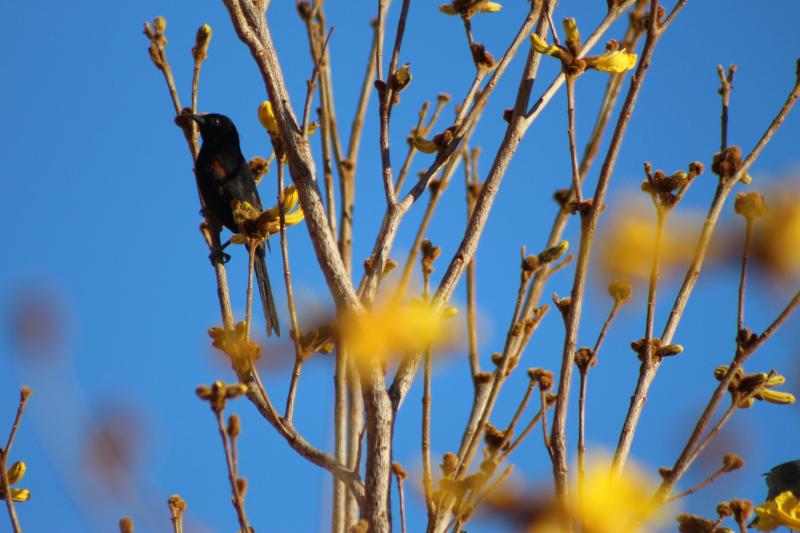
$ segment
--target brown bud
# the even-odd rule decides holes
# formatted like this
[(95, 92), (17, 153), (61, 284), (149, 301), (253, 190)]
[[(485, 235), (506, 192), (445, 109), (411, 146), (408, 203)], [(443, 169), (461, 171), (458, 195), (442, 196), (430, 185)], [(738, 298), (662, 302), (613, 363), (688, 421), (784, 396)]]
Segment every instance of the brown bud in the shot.
[(400, 463), (394, 462), (391, 467), (393, 473), (398, 479), (403, 480), (408, 477), (408, 472), (404, 469)]
[(184, 500), (178, 495), (172, 495), (168, 500), (167, 504), (172, 516), (178, 518), (182, 516), (188, 506)]
[(458, 457), (454, 454), (450, 452), (446, 452), (443, 457), (440, 467), (444, 476), (449, 477), (453, 475), (458, 467)]
[(195, 46), (192, 49), (193, 57), (198, 61), (204, 61), (207, 57), (207, 53), (212, 35), (212, 30), (209, 24), (204, 24), (197, 30)]
[(475, 43), (470, 47), (475, 65), (480, 69), (487, 70), (493, 68), (495, 63), (494, 57), (486, 50), (483, 44), (479, 43)]
[(239, 493), (240, 497), (244, 497), (246, 493), (248, 486), (246, 478), (242, 477), (237, 477), (236, 482), (237, 489)]
[(485, 427), (484, 439), (489, 450), (491, 453), (502, 448), (506, 441), (506, 434), (487, 421)]
[(630, 281), (623, 279), (624, 280), (613, 281), (608, 287), (608, 293), (614, 300), (616, 304), (620, 305), (626, 303), (631, 299), (632, 293), (632, 287)]
[(753, 510), (753, 506), (752, 501), (740, 499), (733, 499), (730, 503), (736, 522), (741, 525), (745, 524), (752, 514)]
[(731, 502), (725, 501), (718, 503), (716, 510), (719, 517), (724, 518), (732, 515), (733, 513)]
[(157, 16), (153, 22), (153, 26), (157, 34), (163, 34), (166, 28), (167, 24), (166, 19), (162, 16)]
[(239, 435), (241, 430), (239, 415), (233, 414), (228, 418), (227, 433), (231, 439), (235, 439)]
[(269, 173), (270, 168), (268, 162), (263, 157), (257, 156), (249, 160), (249, 167), (257, 184), (259, 183), (265, 174)]
[(678, 530), (681, 533), (721, 533), (723, 528), (715, 529), (712, 521), (703, 518), (696, 515), (686, 514), (680, 514), (676, 519), (679, 527)]
[(546, 391), (552, 387), (553, 383), (553, 374), (549, 371), (542, 368), (532, 368), (528, 370), (528, 374), (531, 380), (536, 381), (541, 390)]
[(134, 531), (132, 517), (126, 516), (120, 519), (119, 524), (120, 533), (133, 533)]
[(728, 146), (725, 150), (714, 155), (712, 165), (712, 171), (723, 179), (733, 177), (742, 165), (741, 149), (737, 146)]
[(592, 349), (587, 347), (579, 348), (575, 353), (575, 363), (579, 370), (583, 373), (587, 372), (589, 368), (595, 367), (597, 361), (595, 357)]
[(731, 472), (740, 469), (744, 466), (744, 460), (738, 455), (734, 453), (730, 452), (725, 454), (723, 458), (723, 468), (725, 472)]

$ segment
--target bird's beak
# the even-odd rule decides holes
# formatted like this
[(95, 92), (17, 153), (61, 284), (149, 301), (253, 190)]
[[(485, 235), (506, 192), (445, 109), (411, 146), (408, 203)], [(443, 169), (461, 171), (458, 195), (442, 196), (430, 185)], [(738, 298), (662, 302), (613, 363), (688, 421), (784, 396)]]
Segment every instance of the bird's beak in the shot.
[(205, 117), (201, 115), (195, 114), (189, 114), (184, 116), (188, 117), (187, 118), (195, 122), (200, 126), (204, 125), (205, 119)]

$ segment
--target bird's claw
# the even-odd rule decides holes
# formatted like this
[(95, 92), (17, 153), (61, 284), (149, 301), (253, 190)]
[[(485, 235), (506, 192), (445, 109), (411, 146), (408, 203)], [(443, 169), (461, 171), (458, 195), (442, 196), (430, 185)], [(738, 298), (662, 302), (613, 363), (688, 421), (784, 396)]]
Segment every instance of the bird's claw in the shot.
[(211, 260), (212, 265), (221, 264), (226, 264), (231, 258), (230, 254), (225, 253), (220, 249), (212, 252), (209, 256), (210, 262)]

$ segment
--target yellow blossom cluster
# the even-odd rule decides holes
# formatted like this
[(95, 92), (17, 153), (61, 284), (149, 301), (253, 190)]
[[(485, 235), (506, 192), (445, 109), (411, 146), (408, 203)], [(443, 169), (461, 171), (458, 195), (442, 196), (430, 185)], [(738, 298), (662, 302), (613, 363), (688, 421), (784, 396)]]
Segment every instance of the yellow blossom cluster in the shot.
[[(280, 206), (276, 205), (264, 211), (260, 211), (249, 203), (243, 202), (234, 204), (233, 216), (241, 231), (231, 237), (231, 242), (237, 244), (244, 244), (250, 242), (259, 243), (270, 236), (280, 231)], [(290, 185), (284, 189), (282, 206), (283, 205), (285, 225), (290, 226), (298, 224), (304, 220), (304, 214), (299, 204), (298, 192), (294, 186)]]
[(631, 70), (637, 63), (637, 54), (631, 53), (623, 49), (611, 49), (600, 55), (588, 56), (581, 59), (577, 58), (581, 48), (579, 32), (575, 20), (568, 18), (563, 21), (567, 37), (566, 46), (552, 45), (534, 32), (530, 37), (534, 51), (560, 59), (564, 66), (565, 72), (572, 74), (578, 74), (587, 68), (615, 74), (619, 74)]

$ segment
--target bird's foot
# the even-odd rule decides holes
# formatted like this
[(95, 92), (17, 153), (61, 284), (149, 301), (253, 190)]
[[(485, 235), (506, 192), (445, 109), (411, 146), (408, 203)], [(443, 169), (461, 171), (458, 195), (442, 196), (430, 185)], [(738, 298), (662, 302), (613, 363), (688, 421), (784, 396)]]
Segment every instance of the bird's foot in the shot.
[(209, 256), (210, 262), (211, 260), (212, 265), (221, 264), (226, 264), (232, 257), (228, 254), (223, 252), (221, 248), (212, 252)]

